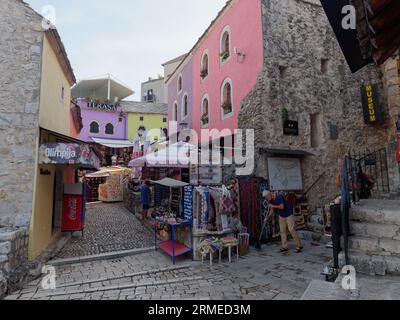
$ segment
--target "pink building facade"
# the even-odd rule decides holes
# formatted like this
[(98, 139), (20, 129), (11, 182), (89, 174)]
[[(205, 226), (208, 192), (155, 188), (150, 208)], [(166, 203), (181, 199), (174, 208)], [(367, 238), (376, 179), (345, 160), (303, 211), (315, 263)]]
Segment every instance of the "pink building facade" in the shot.
[[(212, 139), (201, 135), (202, 129), (216, 129), (221, 132), (221, 136), (225, 136), (224, 129), (234, 130), (238, 128), (238, 117), (242, 100), (248, 95), (255, 85), (263, 65), (263, 37), (261, 0), (233, 0), (228, 2), (182, 63), (172, 75), (166, 84), (172, 87), (176, 87), (183, 68), (192, 70), (192, 97), (190, 114), (192, 118), (190, 127), (195, 130), (203, 142)], [(169, 110), (174, 110), (172, 105)], [(185, 64), (191, 66), (185, 68)]]

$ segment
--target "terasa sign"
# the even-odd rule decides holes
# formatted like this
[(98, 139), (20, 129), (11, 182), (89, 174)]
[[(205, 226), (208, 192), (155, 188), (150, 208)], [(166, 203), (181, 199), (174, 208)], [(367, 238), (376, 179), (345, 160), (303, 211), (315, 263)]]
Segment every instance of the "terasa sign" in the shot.
[(362, 104), (363, 106), (364, 120), (366, 124), (382, 125), (384, 122), (384, 118), (382, 108), (380, 104), (378, 84), (368, 84), (368, 83), (361, 86)]
[(91, 101), (87, 103), (87, 107), (89, 108), (98, 109), (106, 111), (116, 111), (117, 109), (116, 105), (112, 105), (104, 103), (94, 102), (96, 101)]

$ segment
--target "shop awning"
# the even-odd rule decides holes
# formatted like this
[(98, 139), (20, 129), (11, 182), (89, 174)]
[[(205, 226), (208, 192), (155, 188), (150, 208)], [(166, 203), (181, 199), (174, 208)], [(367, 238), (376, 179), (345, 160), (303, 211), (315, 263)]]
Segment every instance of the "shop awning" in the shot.
[(177, 143), (168, 147), (157, 152), (151, 153), (147, 155), (133, 160), (129, 163), (129, 167), (142, 167), (147, 166), (147, 167), (170, 168), (188, 168), (190, 161), (190, 150), (194, 150), (198, 151), (196, 147), (188, 143)]
[(98, 157), (89, 144), (84, 144), (60, 143), (47, 143), (41, 145), (39, 151), (39, 164), (60, 164), (75, 165), (81, 167), (96, 168), (96, 169), (100, 168), (100, 161)]
[(161, 185), (168, 187), (177, 188), (181, 188), (189, 185), (190, 184), (180, 181), (169, 178), (164, 178), (164, 179), (157, 181), (152, 181), (153, 183)]
[(112, 175), (127, 175), (131, 174), (132, 170), (127, 168), (119, 167), (101, 167), (98, 172), (90, 173), (85, 175), (86, 178), (93, 178), (108, 177)]
[(128, 140), (118, 140), (106, 139), (92, 138), (93, 141), (98, 144), (102, 145), (106, 147), (118, 149), (119, 148), (127, 148), (134, 147), (134, 143)]
[(277, 149), (265, 147), (259, 147), (260, 153), (271, 154), (271, 155), (280, 156), (287, 156), (299, 158), (303, 158), (309, 156), (313, 156), (315, 155), (311, 153), (303, 150), (281, 149)]

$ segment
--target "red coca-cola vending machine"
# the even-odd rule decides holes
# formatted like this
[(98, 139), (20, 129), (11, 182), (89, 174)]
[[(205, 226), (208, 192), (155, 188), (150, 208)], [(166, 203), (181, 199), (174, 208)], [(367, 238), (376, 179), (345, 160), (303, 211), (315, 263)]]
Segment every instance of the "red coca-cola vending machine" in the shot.
[(82, 235), (85, 227), (85, 191), (84, 184), (80, 183), (76, 184), (68, 184), (64, 185), (63, 209), (62, 228), (62, 232), (70, 232), (81, 231)]

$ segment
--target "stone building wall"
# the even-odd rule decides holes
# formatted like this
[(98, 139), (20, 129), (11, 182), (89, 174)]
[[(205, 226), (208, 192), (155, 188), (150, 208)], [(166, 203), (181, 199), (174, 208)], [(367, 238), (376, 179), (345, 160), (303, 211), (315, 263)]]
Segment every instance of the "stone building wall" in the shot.
[[(372, 80), (382, 86), (381, 76), (378, 68), (370, 66), (353, 75), (350, 71), (319, 1), (313, 0), (262, 0), (264, 37), (264, 67), (259, 77), (258, 83), (242, 104), (239, 119), (239, 128), (255, 128), (255, 145), (271, 148), (284, 149), (299, 149), (313, 153), (316, 156), (306, 157), (302, 162), (305, 190), (325, 171), (325, 175), (310, 193), (310, 202), (312, 207), (329, 203), (338, 192), (336, 185), (336, 177), (339, 172), (339, 160), (350, 150), (362, 151), (367, 148), (372, 149), (386, 143), (388, 139), (387, 128), (376, 128), (364, 125), (360, 90), (361, 80)], [(300, 136), (291, 136), (283, 135), (282, 108), (288, 109), (290, 120), (299, 121)], [(254, 174), (268, 179), (267, 156), (259, 153), (256, 147), (255, 162), (256, 166)], [(318, 145), (311, 147), (311, 118), (313, 114), (320, 114), (320, 134), (313, 138)], [(338, 138), (331, 136), (330, 129), (338, 129)]]
[[(41, 27), (42, 18), (21, 0), (0, 0), (0, 150), (1, 158), (0, 163), (0, 279), (4, 277), (1, 273), (5, 273), (6, 278), (8, 273), (26, 260), (27, 256), (26, 247), (26, 231), (29, 227), (32, 213), (32, 208), (36, 145), (39, 132), (39, 99), (40, 91), (43, 31)], [(0, 284), (0, 297), (5, 286)]]
[(396, 193), (400, 193), (400, 165), (397, 161), (395, 156), (396, 148), (396, 122), (400, 113), (400, 54), (399, 54), (387, 60), (381, 68), (383, 76), (385, 91), (387, 97), (388, 115), (389, 113), (388, 126), (388, 136), (390, 141), (388, 146), (389, 164), (388, 163), (389, 171), (389, 180), (392, 192)]

